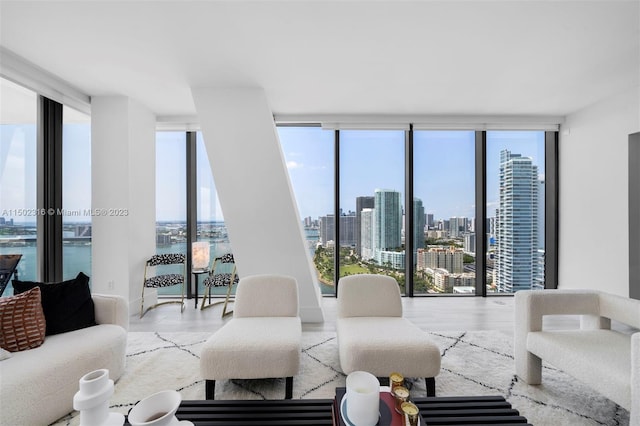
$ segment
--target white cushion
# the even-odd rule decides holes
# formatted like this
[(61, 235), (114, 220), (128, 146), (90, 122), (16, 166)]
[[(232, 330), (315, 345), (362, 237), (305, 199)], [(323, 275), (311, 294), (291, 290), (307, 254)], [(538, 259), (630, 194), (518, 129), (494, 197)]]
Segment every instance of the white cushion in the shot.
[(234, 318), (245, 317), (294, 317), (298, 316), (298, 294), (297, 281), (293, 277), (281, 275), (267, 274), (254, 275), (246, 276), (240, 279), (236, 292), (234, 307)]
[(358, 274), (340, 278), (338, 285), (337, 318), (352, 317), (402, 317), (402, 307), (401, 296), (397, 281), (393, 278), (385, 275), (367, 274)]
[(261, 317), (239, 318), (235, 317), (211, 336), (202, 348), (200, 365), (203, 378), (208, 380), (229, 379), (243, 379), (289, 377), (297, 374), (300, 366), (301, 336), (301, 323), (299, 317)]
[(345, 374), (360, 370), (369, 372), (379, 377), (384, 377), (395, 371), (402, 373), (405, 377), (435, 377), (440, 373), (441, 357), (440, 350), (436, 344), (432, 342), (428, 335), (408, 320), (400, 317), (354, 317), (352, 318), (338, 318), (337, 323), (337, 331), (340, 361), (343, 370)]
[(627, 409), (631, 409), (630, 369), (631, 361), (630, 357), (631, 351), (629, 336), (615, 331), (607, 330), (564, 330), (562, 331), (541, 331), (528, 333), (526, 345), (527, 350), (556, 367), (560, 368), (571, 376), (578, 378), (621, 406)]

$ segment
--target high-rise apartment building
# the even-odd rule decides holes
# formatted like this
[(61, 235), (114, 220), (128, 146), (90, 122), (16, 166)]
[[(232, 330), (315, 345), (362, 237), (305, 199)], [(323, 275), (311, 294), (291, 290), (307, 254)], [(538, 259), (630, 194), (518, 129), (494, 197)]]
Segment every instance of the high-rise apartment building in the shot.
[(374, 196), (361, 196), (356, 198), (356, 224), (355, 222), (356, 232), (355, 238), (356, 242), (356, 254), (362, 257), (362, 251), (361, 242), (362, 238), (360, 233), (362, 228), (361, 223), (362, 219), (361, 214), (364, 209), (374, 209)]
[(334, 215), (327, 215), (319, 217), (319, 240), (322, 245), (327, 246), (329, 241), (334, 241), (334, 228), (335, 224)]
[[(340, 246), (354, 246), (356, 242), (355, 237), (355, 225), (356, 219), (354, 214), (351, 211), (350, 214), (340, 216)], [(328, 215), (320, 217), (320, 225), (319, 236), (321, 244), (326, 246), (328, 242), (334, 240), (335, 230), (335, 219), (334, 215)]]
[(374, 236), (374, 244), (376, 250), (392, 250), (402, 246), (402, 212), (401, 195), (398, 191), (382, 189), (376, 189), (374, 197), (374, 225), (375, 229)]
[(499, 204), (496, 217), (496, 283), (498, 292), (512, 292), (533, 287), (538, 269), (538, 171), (531, 158), (512, 153), (508, 150), (501, 151), (499, 178)]
[(361, 211), (360, 222), (360, 238), (361, 256), (363, 260), (374, 259), (374, 236), (373, 215), (374, 209), (370, 208), (365, 208)]
[(345, 246), (354, 247), (356, 244), (356, 233), (357, 229), (356, 224), (356, 215), (352, 212), (348, 213), (350, 214), (340, 216), (340, 242), (341, 246)]
[(414, 198), (413, 204), (414, 214), (414, 239), (413, 241), (414, 249), (424, 248), (425, 244), (425, 228), (426, 224), (425, 221), (426, 217), (424, 211), (422, 200), (418, 198)]
[(451, 247), (447, 248), (432, 248), (427, 250), (423, 249), (418, 249), (417, 254), (417, 270), (421, 271), (428, 269), (444, 269), (451, 273), (460, 273), (464, 272), (464, 253), (462, 249)]
[(467, 232), (468, 220), (466, 217), (451, 217), (449, 221), (449, 227), (450, 237), (455, 238), (459, 237), (463, 235), (463, 233)]

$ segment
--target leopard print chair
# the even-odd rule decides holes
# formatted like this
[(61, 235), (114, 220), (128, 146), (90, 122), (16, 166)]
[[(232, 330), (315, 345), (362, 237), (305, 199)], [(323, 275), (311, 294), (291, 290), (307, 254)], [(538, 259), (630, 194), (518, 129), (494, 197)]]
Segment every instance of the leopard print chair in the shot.
[[(239, 280), (234, 259), (233, 254), (225, 254), (214, 259), (209, 275), (203, 282), (205, 290), (201, 306), (201, 310), (208, 308), (220, 303), (224, 303), (222, 314), (223, 317), (232, 313), (232, 310), (227, 310), (229, 302), (232, 302), (231, 295), (233, 285), (237, 284)], [(219, 301), (211, 302), (211, 291), (212, 287), (223, 287), (227, 286), (227, 292), (224, 301)]]
[[(153, 255), (150, 259), (146, 261), (144, 279), (142, 289), (142, 293), (140, 313), (140, 319), (150, 310), (162, 305), (167, 304), (180, 303), (182, 313), (184, 309), (184, 294), (186, 267), (186, 255), (178, 253), (174, 254), (161, 254)], [(173, 286), (180, 285), (181, 289), (181, 297), (180, 301), (173, 300), (160, 302), (153, 305), (144, 310), (144, 301), (145, 289), (150, 288), (160, 288)], [(181, 272), (169, 273), (164, 273), (153, 275), (156, 266), (176, 265)]]

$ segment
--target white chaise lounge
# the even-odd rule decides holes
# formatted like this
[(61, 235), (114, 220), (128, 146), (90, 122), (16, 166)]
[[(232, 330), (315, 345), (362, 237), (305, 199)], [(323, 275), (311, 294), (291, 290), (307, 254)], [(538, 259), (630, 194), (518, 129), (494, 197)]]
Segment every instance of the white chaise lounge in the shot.
[(214, 399), (216, 380), (233, 379), (285, 378), (285, 399), (292, 399), (293, 377), (299, 372), (301, 345), (301, 321), (298, 315), (298, 289), (296, 280), (292, 277), (266, 274), (246, 276), (240, 279), (236, 292), (233, 318), (209, 338), (202, 349), (200, 361), (201, 374), (205, 381), (205, 399)]
[[(542, 379), (541, 364), (543, 360), (581, 381), (630, 412), (630, 426), (640, 426), (640, 331), (627, 333), (611, 330), (611, 319), (626, 324), (635, 329), (640, 329), (640, 301), (597, 291), (579, 290), (534, 290), (517, 292), (515, 298), (515, 360), (516, 374), (528, 384), (540, 384)], [(581, 328), (576, 330), (543, 330), (543, 319), (544, 315), (581, 315)]]
[(439, 347), (431, 340), (427, 334), (403, 316), (402, 301), (397, 281), (392, 277), (373, 274), (359, 274), (341, 278), (338, 283), (337, 314), (337, 335), (341, 368), (345, 374), (360, 370), (369, 372), (378, 377), (389, 377), (390, 373), (398, 372), (409, 378), (425, 378), (427, 395), (435, 396), (435, 377), (439, 374), (441, 366), (441, 355)]

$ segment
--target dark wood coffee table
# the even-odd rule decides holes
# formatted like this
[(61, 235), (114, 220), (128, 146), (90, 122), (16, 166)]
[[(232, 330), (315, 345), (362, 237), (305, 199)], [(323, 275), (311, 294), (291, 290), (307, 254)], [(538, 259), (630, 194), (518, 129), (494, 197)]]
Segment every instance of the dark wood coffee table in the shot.
[[(341, 426), (345, 425), (338, 416), (337, 404), (344, 393), (344, 388), (337, 388), (336, 399), (268, 400), (184, 400), (176, 413), (179, 420), (189, 420), (197, 426), (277, 426), (289, 426), (293, 425), (306, 426), (312, 425)], [(501, 396), (465, 396), (463, 397), (432, 397), (412, 398), (420, 410), (424, 424), (428, 426), (441, 425), (497, 425), (506, 426), (510, 425), (525, 426), (529, 425), (526, 418), (522, 416)]]

